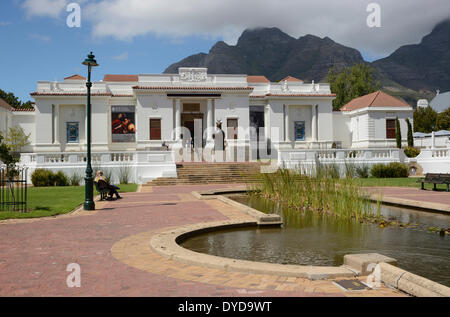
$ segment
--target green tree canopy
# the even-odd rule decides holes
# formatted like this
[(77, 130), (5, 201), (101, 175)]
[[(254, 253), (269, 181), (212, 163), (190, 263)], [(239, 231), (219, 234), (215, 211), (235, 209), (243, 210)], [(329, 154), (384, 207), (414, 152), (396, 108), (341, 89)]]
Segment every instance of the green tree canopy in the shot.
[(372, 93), (380, 89), (380, 84), (373, 79), (373, 69), (369, 66), (363, 63), (353, 65), (351, 68), (346, 68), (339, 72), (334, 67), (328, 72), (327, 81), (330, 83), (331, 91), (336, 94), (336, 98), (333, 102), (333, 110), (338, 110), (353, 99)]
[(32, 106), (31, 100), (24, 103), (21, 102), (18, 97), (17, 97), (11, 92), (6, 92), (1, 89), (0, 90), (0, 98), (1, 98), (11, 106), (14, 108), (31, 108)]
[(450, 107), (444, 111), (438, 114), (437, 117), (437, 126), (438, 130), (450, 130)]
[(414, 120), (414, 131), (416, 132), (429, 133), (433, 131), (433, 129), (437, 129), (436, 123), (438, 115), (436, 111), (431, 108), (431, 106), (429, 106), (425, 108), (421, 107), (417, 108), (414, 112), (413, 118)]

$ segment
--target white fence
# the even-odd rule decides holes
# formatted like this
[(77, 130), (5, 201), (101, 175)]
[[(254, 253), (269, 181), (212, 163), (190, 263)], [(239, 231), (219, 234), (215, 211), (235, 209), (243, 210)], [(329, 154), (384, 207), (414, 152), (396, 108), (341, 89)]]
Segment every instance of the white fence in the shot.
[[(146, 151), (144, 152), (98, 152), (92, 153), (92, 166), (94, 170), (99, 169), (109, 170), (112, 174), (112, 182), (118, 183), (120, 170), (126, 170), (130, 174), (129, 181), (140, 184), (146, 183), (158, 177), (177, 177), (174, 155), (172, 151)], [(32, 153), (22, 154), (20, 163), (29, 167), (29, 180), (31, 179), (31, 175), (35, 169), (42, 168), (48, 169), (55, 172), (62, 171), (69, 177), (76, 173), (84, 178), (86, 166), (86, 153), (69, 153)]]
[(450, 173), (450, 149), (422, 149), (420, 154), (415, 158), (408, 159), (408, 162), (415, 163), (419, 164), (422, 168), (424, 173)]
[(278, 166), (281, 167), (302, 169), (305, 173), (314, 168), (319, 164), (336, 164), (343, 172), (346, 164), (363, 165), (371, 166), (378, 163), (387, 164), (391, 162), (416, 163), (422, 167), (424, 174), (429, 173), (450, 173), (450, 149), (422, 150), (419, 156), (415, 158), (407, 158), (402, 149), (392, 148), (384, 149), (358, 149), (354, 150), (342, 149), (316, 150), (279, 150), (278, 161)]

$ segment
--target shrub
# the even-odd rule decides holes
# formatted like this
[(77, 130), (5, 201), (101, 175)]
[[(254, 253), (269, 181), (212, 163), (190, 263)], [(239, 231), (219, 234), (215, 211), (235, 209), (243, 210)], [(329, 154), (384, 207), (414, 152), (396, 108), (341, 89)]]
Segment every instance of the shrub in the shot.
[(410, 146), (404, 148), (404, 152), (407, 157), (412, 158), (416, 157), (420, 154), (421, 150), (417, 148)]
[(69, 184), (69, 180), (67, 176), (61, 171), (55, 174), (51, 170), (41, 169), (36, 169), (33, 173), (31, 177), (31, 181), (32, 181), (34, 187), (38, 187), (59, 186), (68, 186)]
[(130, 165), (126, 164), (121, 164), (118, 171), (118, 176), (120, 184), (127, 184), (130, 182), (131, 174), (132, 170)]
[(69, 181), (70, 185), (73, 186), (80, 186), (80, 185), (82, 178), (83, 177), (76, 172), (75, 172), (70, 176)]
[(31, 181), (32, 181), (34, 187), (41, 187), (54, 186), (54, 174), (52, 171), (43, 169), (36, 169), (33, 173), (31, 177)]
[(372, 176), (378, 178), (393, 178), (408, 177), (408, 169), (406, 165), (401, 163), (396, 162), (392, 162), (387, 165), (383, 164), (376, 164), (372, 167), (371, 172)]
[(54, 185), (57, 186), (68, 186), (69, 184), (69, 180), (67, 176), (62, 171), (58, 171), (54, 176), (53, 178), (54, 180)]
[(363, 164), (364, 165), (356, 166), (355, 167), (355, 171), (358, 177), (361, 178), (368, 178), (370, 173), (369, 174), (370, 167), (369, 169), (369, 165)]
[(113, 170), (110, 168), (106, 168), (102, 170), (103, 174), (103, 175), (105, 178), (108, 184), (112, 184), (113, 176)]
[(345, 177), (348, 178), (355, 178), (357, 174), (356, 171), (356, 165), (355, 165), (352, 163), (345, 162)]

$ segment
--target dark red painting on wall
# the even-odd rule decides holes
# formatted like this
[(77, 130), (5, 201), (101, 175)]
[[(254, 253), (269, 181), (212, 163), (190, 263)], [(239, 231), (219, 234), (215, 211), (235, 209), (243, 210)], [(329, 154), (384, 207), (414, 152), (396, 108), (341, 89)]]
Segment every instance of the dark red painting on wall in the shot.
[(112, 106), (111, 116), (112, 138), (112, 142), (116, 142), (120, 143), (125, 142), (135, 142), (136, 127), (135, 120), (135, 108), (132, 106)]

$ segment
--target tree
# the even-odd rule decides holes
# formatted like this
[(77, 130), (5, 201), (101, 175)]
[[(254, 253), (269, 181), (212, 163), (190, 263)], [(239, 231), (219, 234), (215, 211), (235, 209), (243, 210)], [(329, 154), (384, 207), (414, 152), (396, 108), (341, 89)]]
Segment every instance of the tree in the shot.
[(26, 103), (22, 103), (19, 99), (19, 98), (14, 95), (13, 93), (9, 92), (8, 93), (0, 89), (0, 97), (12, 107), (15, 108), (32, 108), (32, 104), (31, 101), (27, 101)]
[(409, 118), (406, 118), (407, 128), (407, 137), (408, 147), (414, 147), (414, 141), (413, 137), (412, 126), (410, 122)]
[(420, 107), (415, 110), (413, 115), (414, 123), (414, 132), (431, 133), (436, 126), (437, 116), (438, 116), (437, 112), (432, 109), (431, 106), (429, 106), (425, 108)]
[(30, 144), (29, 137), (30, 139), (31, 133), (27, 135), (26, 135), (23, 129), (24, 128), (18, 127), (20, 126), (16, 126), (14, 127), (10, 127), (6, 137), (5, 139), (5, 143), (8, 144), (11, 151), (16, 153), (20, 153), (22, 150), (22, 148)]
[(397, 115), (396, 120), (396, 140), (397, 148), (399, 148), (399, 150), (402, 146), (402, 140), (400, 124), (398, 117)]
[(353, 99), (377, 91), (380, 87), (379, 83), (374, 81), (373, 74), (373, 69), (369, 66), (363, 63), (353, 65), (351, 68), (345, 68), (343, 71), (339, 72), (333, 67), (328, 73), (327, 80), (330, 84), (331, 91), (336, 94), (336, 98), (333, 102), (333, 110), (338, 110)]
[(444, 111), (438, 114), (437, 119), (437, 129), (440, 130), (450, 130), (450, 107)]
[(0, 132), (0, 160), (6, 167), (6, 171), (5, 175), (8, 179), (9, 187), (13, 204), (12, 205), (14, 211), (14, 206), (15, 198), (12, 179), (18, 175), (20, 175), (16, 165), (19, 161), (19, 158), (12, 153), (8, 145), (3, 142), (3, 136)]

